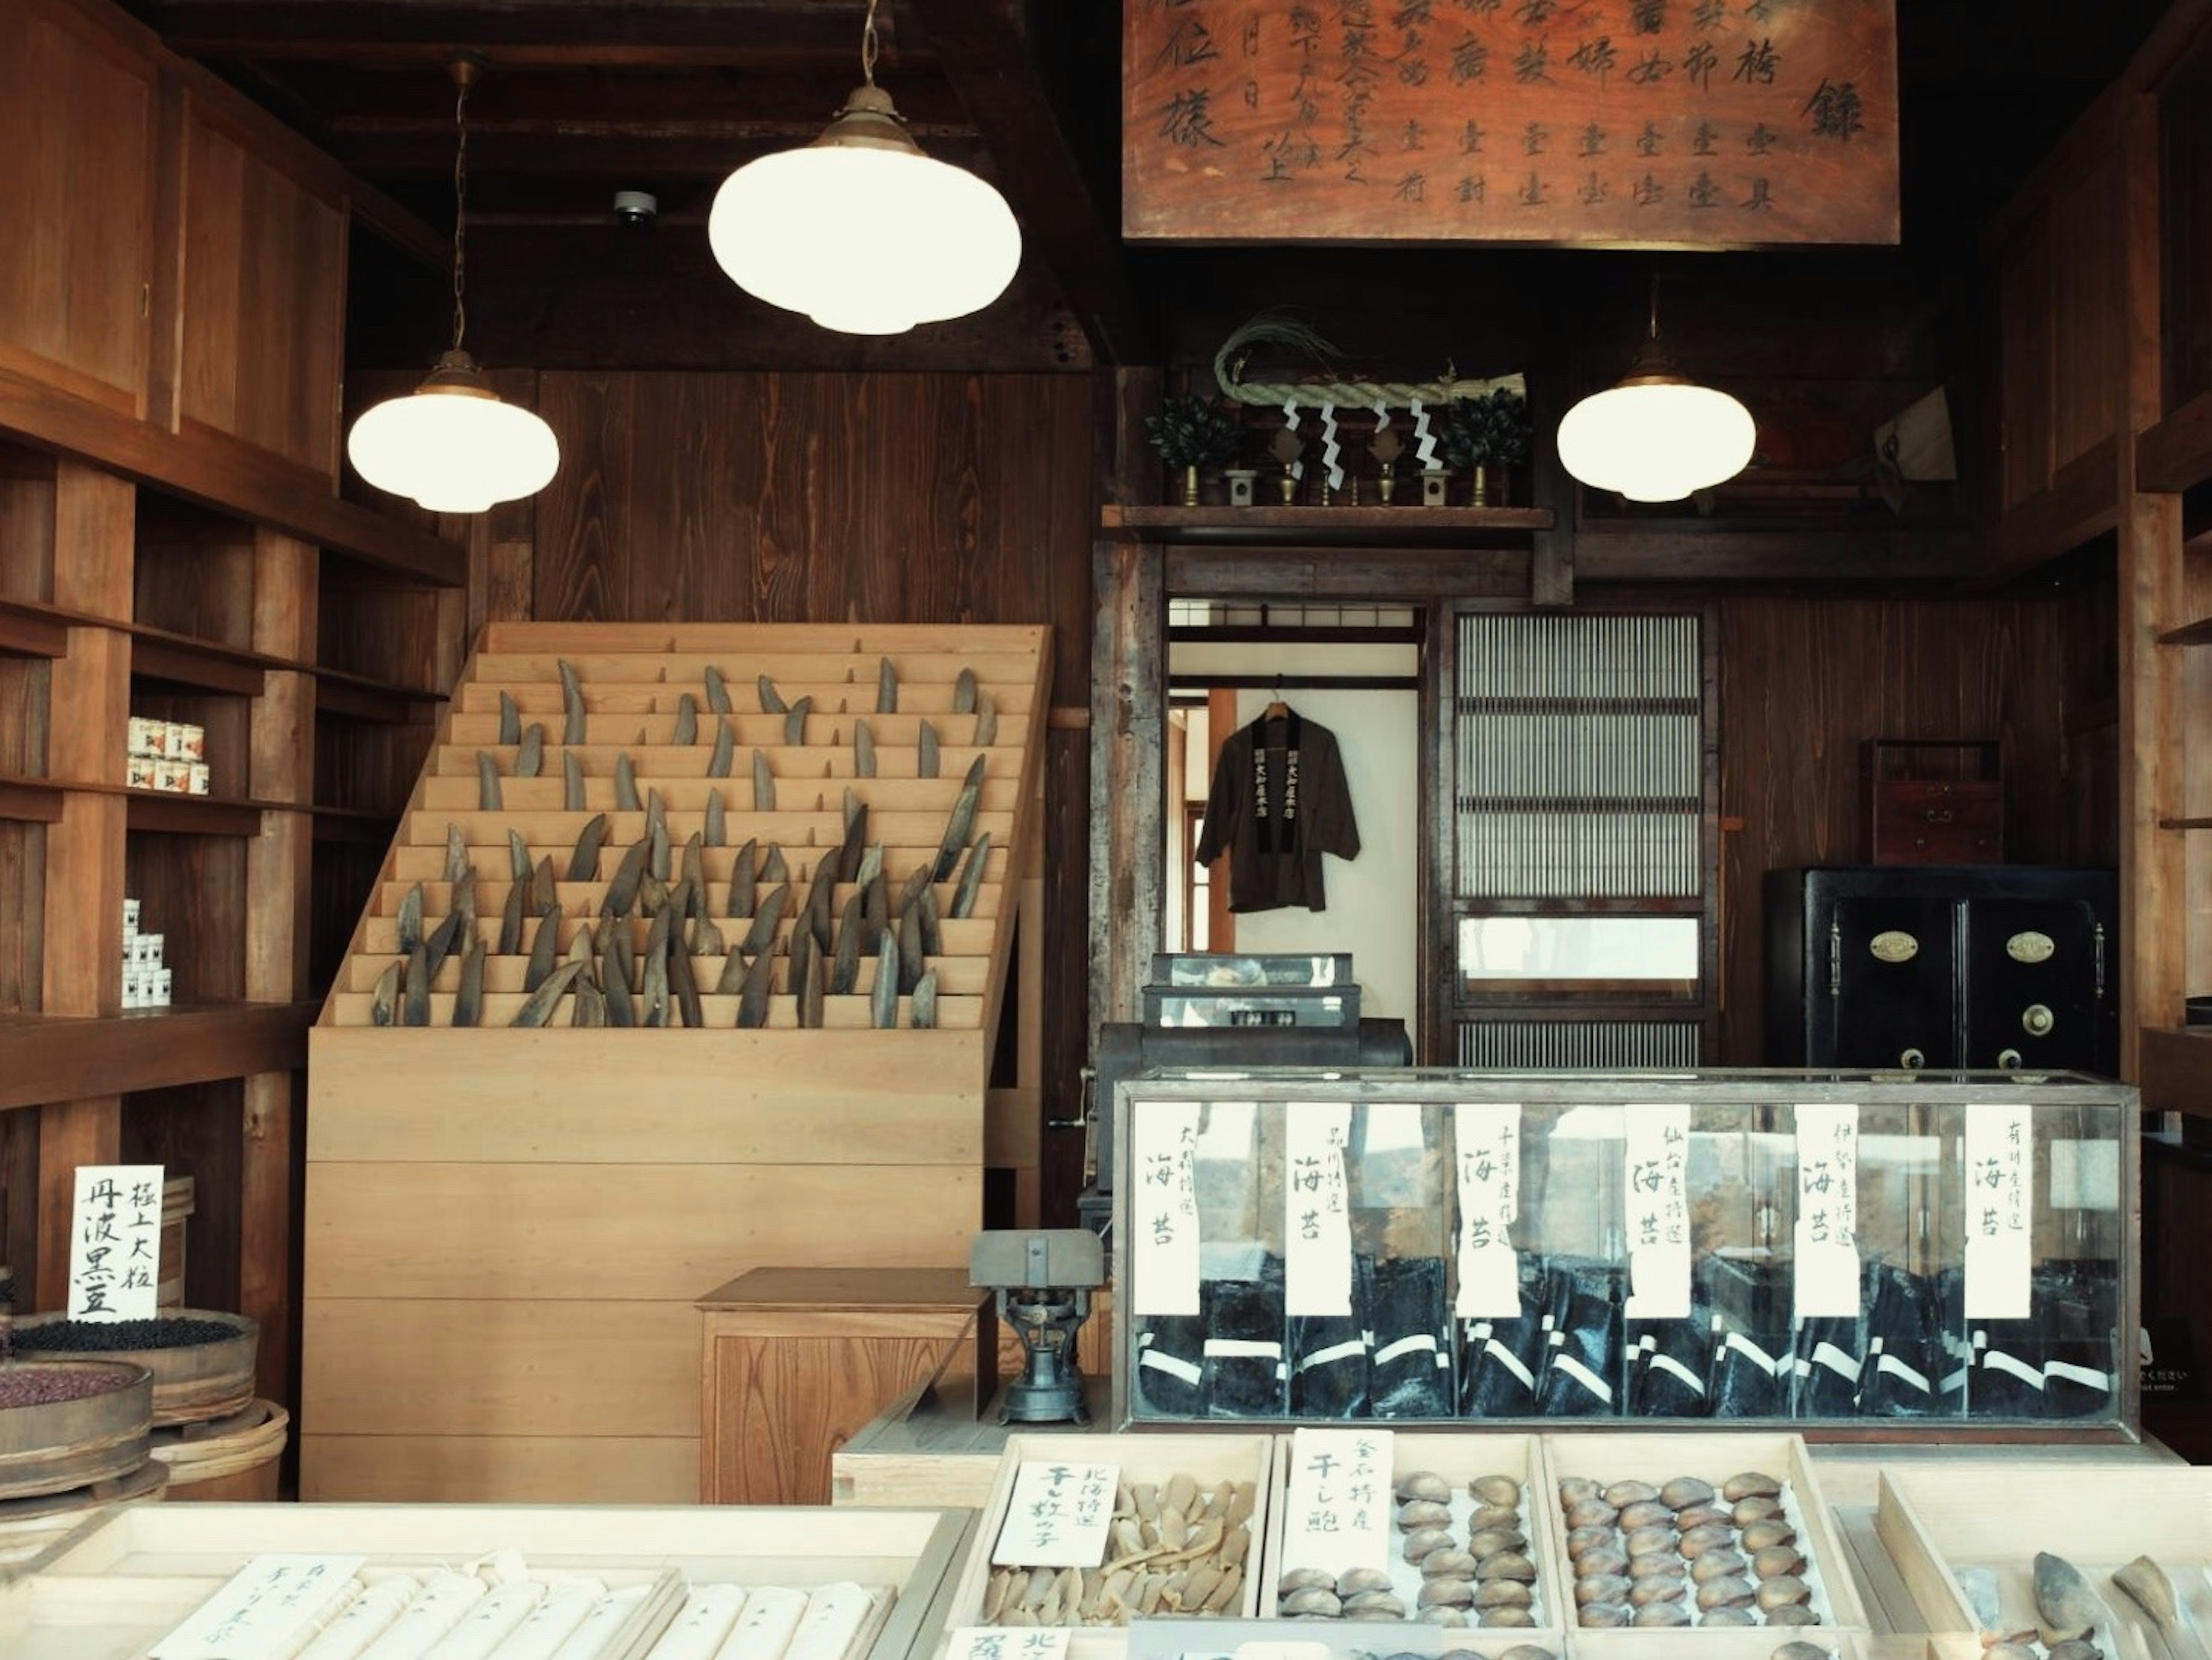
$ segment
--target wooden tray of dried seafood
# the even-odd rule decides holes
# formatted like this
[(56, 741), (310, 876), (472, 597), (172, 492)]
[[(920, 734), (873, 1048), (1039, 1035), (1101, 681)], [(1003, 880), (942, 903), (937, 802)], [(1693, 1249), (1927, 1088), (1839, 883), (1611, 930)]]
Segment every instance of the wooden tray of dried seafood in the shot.
[(1399, 1432), (1392, 1437), (1395, 1554), (1387, 1574), (1357, 1568), (1333, 1575), (1314, 1568), (1285, 1571), (1284, 1535), (1294, 1439), (1280, 1438), (1268, 1511), (1265, 1611), (1307, 1624), (1340, 1620), (1358, 1627), (1358, 1649), (1380, 1654), (1411, 1648), (1391, 1627), (1436, 1627), (1444, 1633), (1437, 1651), (1468, 1649), (1486, 1660), (1535, 1660), (1560, 1655), (1571, 1595), (1546, 1518), (1544, 1469), (1538, 1438), (1509, 1433)]
[(1867, 1617), (1802, 1438), (1792, 1434), (1680, 1433), (1557, 1435), (1545, 1438), (1548, 1530), (1572, 1583), (1576, 1631), (1671, 1630), (1703, 1637), (1751, 1629), (1863, 1631)]
[(1979, 1462), (1968, 1464), (1885, 1467), (1878, 1486), (1876, 1533), (1932, 1631), (1972, 1635), (1992, 1660), (2203, 1660), (2205, 1635), (2212, 1630), (2212, 1472), (2186, 1468)]
[[(1267, 1434), (1177, 1435), (1018, 1434), (1009, 1437), (989, 1502), (975, 1530), (945, 1621), (947, 1628), (1064, 1626), (1073, 1628), (1068, 1651), (1073, 1660), (1112, 1660), (1124, 1653), (1129, 1620), (1146, 1615), (1253, 1616), (1259, 1609), (1261, 1538), (1274, 1440)], [(1049, 1461), (1118, 1466), (1120, 1480), (1106, 1560), (1093, 1569), (1046, 1569), (993, 1563), (1022, 1463)]]
[(0, 1660), (137, 1660), (220, 1592), (234, 1574), (265, 1552), (366, 1558), (359, 1570), (308, 1609), (288, 1652), (306, 1660), (357, 1655), (386, 1639), (425, 1639), (417, 1653), (451, 1639), (486, 1660), (543, 1660), (554, 1654), (599, 1660), (903, 1660), (936, 1630), (974, 1513), (784, 1508), (585, 1509), (391, 1505), (198, 1505), (126, 1508), (0, 1596)]

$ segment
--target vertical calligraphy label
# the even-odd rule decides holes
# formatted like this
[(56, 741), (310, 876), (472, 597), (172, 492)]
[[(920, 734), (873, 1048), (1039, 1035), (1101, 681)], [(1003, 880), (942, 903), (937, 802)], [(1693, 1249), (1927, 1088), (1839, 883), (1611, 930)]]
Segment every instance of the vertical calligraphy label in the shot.
[(352, 1594), (365, 1556), (268, 1554), (253, 1558), (180, 1625), (149, 1651), (153, 1660), (260, 1660), (261, 1657), (295, 1652), (306, 1628)]
[(1354, 1567), (1389, 1571), (1392, 1560), (1393, 1435), (1389, 1431), (1299, 1428), (1293, 1432), (1284, 1532), (1283, 1567), (1285, 1572), (1309, 1566), (1338, 1575)]
[(76, 1166), (67, 1310), (72, 1319), (106, 1322), (152, 1318), (156, 1311), (164, 1166), (154, 1165)]
[(1133, 1104), (1131, 1192), (1127, 1213), (1132, 1233), (1132, 1314), (1141, 1316), (1197, 1316), (1200, 1311), (1200, 1232), (1195, 1194), (1194, 1163), (1201, 1109), (1200, 1103), (1147, 1100)]
[(2031, 1312), (2032, 1237), (2029, 1214), (2033, 1150), (2030, 1108), (2023, 1103), (1976, 1102), (1965, 1107), (1965, 1314), (1969, 1320), (2028, 1318)]
[(1623, 1313), (1632, 1320), (1686, 1319), (1691, 1313), (1691, 1251), (1686, 1184), (1690, 1107), (1686, 1102), (1626, 1105), (1624, 1199), (1630, 1270), (1630, 1292)]
[(1517, 1104), (1458, 1104), (1454, 1110), (1454, 1135), (1459, 1222), (1455, 1314), (1462, 1319), (1514, 1318), (1521, 1315), (1518, 1261), (1509, 1232), (1517, 1218), (1522, 1108)]
[(1285, 1113), (1286, 1171), (1284, 1197), (1285, 1310), (1290, 1316), (1347, 1316), (1352, 1312), (1352, 1258), (1345, 1156), (1352, 1113), (1349, 1104), (1291, 1103)]
[(1008, 1510), (992, 1556), (993, 1564), (1006, 1566), (1096, 1567), (1104, 1563), (1120, 1466), (1025, 1460), (1018, 1466)]
[(1065, 1660), (1070, 1632), (1067, 1627), (1018, 1631), (994, 1628), (963, 1627), (951, 1630), (946, 1660)]
[(1861, 1309), (1861, 1268), (1856, 1239), (1856, 1172), (1859, 1107), (1848, 1104), (1799, 1104), (1795, 1109), (1798, 1189), (1794, 1240), (1795, 1310), (1798, 1318), (1858, 1316)]

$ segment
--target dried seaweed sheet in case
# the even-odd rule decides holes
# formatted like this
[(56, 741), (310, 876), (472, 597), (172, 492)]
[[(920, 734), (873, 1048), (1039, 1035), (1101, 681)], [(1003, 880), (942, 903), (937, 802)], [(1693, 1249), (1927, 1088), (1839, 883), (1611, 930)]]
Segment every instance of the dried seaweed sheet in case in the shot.
[(1876, 1259), (1867, 1266), (1865, 1293), (1869, 1335), (1865, 1362), (1861, 1373), (1858, 1408), (1862, 1415), (1879, 1417), (1927, 1417), (1941, 1409), (1936, 1387), (1944, 1360), (1938, 1335), (1940, 1300), (1933, 1283), (1894, 1264)]
[[(1863, 1319), (1838, 1316), (1806, 1318), (1794, 1327), (1792, 1411), (1798, 1417), (1837, 1417), (1850, 1415), (1856, 1408), (1863, 1370), (1866, 1335)], [(1867, 1305), (1863, 1288), (1861, 1309)]]
[(1459, 1364), (1461, 1414), (1468, 1417), (1532, 1417), (1540, 1411), (1539, 1379), (1546, 1360), (1547, 1335), (1565, 1307), (1553, 1308), (1555, 1297), (1563, 1298), (1569, 1284), (1540, 1257), (1524, 1256), (1521, 1266), (1519, 1292), (1522, 1312), (1518, 1317), (1473, 1319), (1463, 1323)]
[(1547, 1336), (1546, 1364), (1540, 1378), (1540, 1411), (1546, 1416), (1576, 1417), (1616, 1415), (1622, 1374), (1622, 1304), (1625, 1294), (1625, 1269), (1612, 1264), (1579, 1262), (1563, 1272), (1565, 1286), (1561, 1314)]
[(2058, 1419), (2110, 1410), (2114, 1288), (2103, 1265), (2061, 1261), (2038, 1264), (2031, 1273), (2030, 1315), (2026, 1320), (1975, 1320), (1970, 1334), (1972, 1366), (1967, 1383), (1967, 1411), (1972, 1418)]
[(1206, 1329), (1203, 1344), (1202, 1384), (1205, 1414), (1216, 1418), (1280, 1417), (1286, 1411), (1288, 1370), (1283, 1356), (1286, 1326), (1283, 1259), (1272, 1254), (1263, 1258), (1257, 1280), (1216, 1279), (1205, 1284), (1203, 1303)]
[(1345, 1315), (1291, 1316), (1290, 1322), (1291, 1411), (1300, 1418), (1346, 1420), (1369, 1415), (1371, 1347), (1368, 1337), (1370, 1283), (1369, 1258), (1354, 1256), (1351, 1311)]
[(1706, 1292), (1715, 1317), (1710, 1396), (1712, 1418), (1784, 1418), (1789, 1412), (1795, 1352), (1790, 1320), (1794, 1293), (1787, 1264), (1716, 1256), (1705, 1260)]
[(1641, 1418), (1695, 1419), (1705, 1417), (1711, 1410), (1710, 1387), (1715, 1323), (1709, 1307), (1693, 1299), (1690, 1316), (1685, 1319), (1627, 1323), (1624, 1329), (1626, 1359), (1623, 1414)]
[(1455, 1402), (1451, 1346), (1451, 1324), (1445, 1262), (1441, 1256), (1375, 1257), (1370, 1267), (1370, 1312), (1374, 1348), (1370, 1366), (1371, 1415), (1377, 1419), (1450, 1417)]
[(1133, 1323), (1131, 1337), (1137, 1355), (1133, 1371), (1136, 1390), (1146, 1416), (1193, 1418), (1201, 1415), (1203, 1365), (1207, 1321), (1201, 1316), (1152, 1316)]

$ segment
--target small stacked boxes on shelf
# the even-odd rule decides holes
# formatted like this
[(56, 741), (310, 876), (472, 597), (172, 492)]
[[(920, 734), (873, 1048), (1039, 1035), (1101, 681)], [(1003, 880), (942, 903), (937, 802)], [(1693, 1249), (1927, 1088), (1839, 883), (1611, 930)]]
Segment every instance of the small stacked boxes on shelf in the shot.
[(168, 1006), (172, 1000), (172, 971), (165, 964), (166, 935), (140, 931), (141, 901), (127, 897), (124, 903), (121, 1006), (125, 1009)]
[(194, 724), (133, 715), (129, 721), (125, 782), (130, 787), (205, 796), (210, 794), (210, 769), (205, 761), (205, 728)]

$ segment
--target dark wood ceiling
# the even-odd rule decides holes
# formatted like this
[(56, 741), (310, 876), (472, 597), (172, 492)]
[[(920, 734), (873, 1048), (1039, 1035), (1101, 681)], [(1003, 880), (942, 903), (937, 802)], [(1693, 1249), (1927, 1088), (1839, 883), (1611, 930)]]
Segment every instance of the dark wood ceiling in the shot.
[[(477, 294), (532, 291), (503, 308), (497, 343), (510, 361), (590, 360), (586, 337), (635, 367), (673, 367), (690, 353), (770, 365), (789, 359), (788, 323), (720, 290), (701, 233), (716, 185), (738, 162), (815, 137), (858, 77), (862, 0), (128, 0), (173, 48), (209, 64), (434, 227), (452, 222), (453, 95), (443, 65), (456, 47), (482, 52), (490, 66), (471, 100), (470, 202)], [(1024, 220), (1028, 249), (1022, 277), (987, 320), (931, 330), (933, 362), (963, 353), (979, 368), (1140, 358), (1155, 350), (1183, 295), (1220, 288), (1223, 272), (1259, 269), (1274, 289), (1296, 292), (1303, 253), (1223, 261), (1200, 250), (1125, 252), (1117, 237), (1119, 5), (1103, 0), (883, 0), (879, 74), (927, 150), (994, 178)], [(1905, 248), (1895, 258), (1931, 282), (1971, 260), (1977, 231), (2147, 33), (2164, 0), (1899, 0)], [(417, 359), (438, 285), (388, 251), (363, 249), (357, 271), (356, 355)], [(915, 343), (812, 343), (803, 349), (816, 363), (896, 366)], [(616, 189), (650, 191), (660, 202), (659, 223), (643, 232), (619, 227), (611, 208)]]

